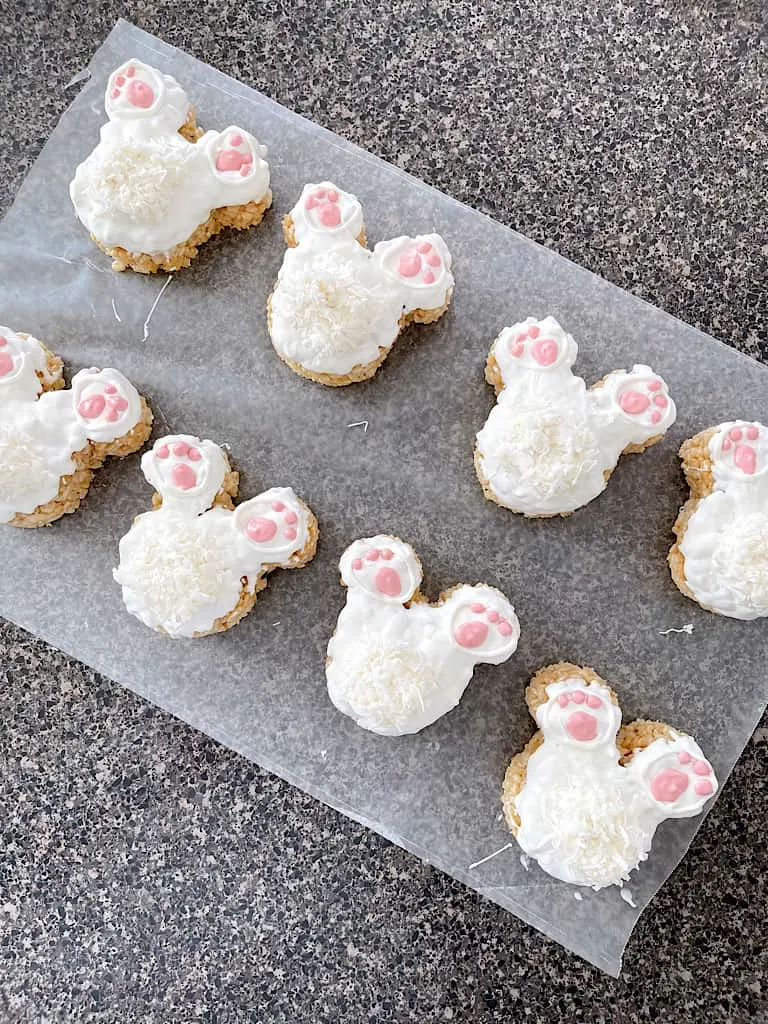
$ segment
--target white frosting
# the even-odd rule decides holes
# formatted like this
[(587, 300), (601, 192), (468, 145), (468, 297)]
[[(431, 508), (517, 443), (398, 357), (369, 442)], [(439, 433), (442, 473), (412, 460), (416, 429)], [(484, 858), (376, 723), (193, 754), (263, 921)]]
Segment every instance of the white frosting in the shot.
[(402, 317), (418, 309), (439, 309), (450, 297), (453, 287), (450, 253), (440, 235), (406, 236), (378, 244), (372, 253), (354, 240), (362, 229), (362, 212), (357, 198), (327, 182), (307, 185), (291, 214), (297, 246), (287, 250), (271, 300), (271, 339), (276, 350), (285, 358), (313, 372), (344, 375), (356, 367), (367, 365), (389, 350), (400, 332)]
[[(269, 169), (263, 158), (267, 152), (248, 131), (232, 126), (221, 132), (210, 131), (194, 144), (177, 134), (189, 111), (189, 101), (176, 81), (133, 59), (111, 74), (104, 103), (110, 120), (102, 129), (100, 143), (77, 169), (69, 190), (77, 214), (84, 225), (104, 246), (120, 246), (131, 252), (154, 254), (167, 253), (190, 236), (215, 208), (263, 200), (269, 189)], [(139, 93), (130, 91), (138, 83)], [(152, 98), (149, 107), (140, 106)], [(127, 78), (129, 67), (135, 74)]]
[[(612, 702), (609, 689), (594, 680), (587, 684), (577, 677), (548, 685), (546, 702), (537, 709), (536, 719), (545, 740), (528, 760), (525, 784), (512, 803), (520, 821), (516, 839), (526, 855), (535, 858), (546, 872), (560, 880), (597, 889), (614, 884), (621, 885), (648, 855), (655, 830), (665, 818), (694, 816), (717, 790), (717, 779), (693, 738), (673, 732), (673, 739), (659, 739), (634, 755), (628, 766), (620, 767), (616, 738), (621, 721), (620, 709)], [(697, 792), (696, 786), (708, 788), (709, 792)]]
[(487, 420), (477, 436), (478, 471), (500, 504), (529, 516), (568, 513), (590, 502), (606, 488), (605, 473), (614, 468), (622, 451), (630, 444), (643, 444), (656, 435), (663, 434), (675, 420), (676, 411), (663, 380), (646, 365), (635, 365), (630, 373), (619, 371), (609, 374), (601, 384), (588, 390), (583, 380), (571, 372), (578, 350), (575, 342), (551, 316), (540, 321), (530, 318), (503, 330), (490, 349), (501, 374), (503, 388)]
[(394, 538), (382, 535), (355, 541), (343, 554), (340, 564), (342, 579), (348, 588), (346, 604), (339, 616), (336, 630), (329, 643), (326, 670), (329, 695), (334, 705), (364, 728), (382, 735), (402, 735), (420, 731), (456, 706), (469, 683), (476, 663), (500, 664), (514, 654), (519, 637), (519, 623), (510, 602), (496, 589), (482, 584), (456, 587), (437, 606), (416, 602), (405, 608), (420, 584), (421, 567), (412, 547)]
[(87, 446), (88, 442), (109, 442), (130, 432), (141, 418), (141, 399), (134, 387), (115, 369), (83, 369), (73, 378), (70, 390), (49, 391), (41, 394), (42, 382), (51, 383), (44, 348), (34, 337), (23, 338), (8, 328), (0, 327), (0, 522), (8, 523), (17, 514), (28, 514), (57, 496), (61, 477), (72, 473), (76, 467), (71, 455)]
[(700, 604), (722, 615), (747, 620), (768, 615), (768, 429), (760, 423), (737, 420), (719, 425), (708, 444), (715, 486), (713, 491), (699, 502), (688, 523), (679, 547), (684, 557), (684, 572), (687, 585)]
[(147, 625), (175, 637), (189, 637), (210, 632), (216, 620), (234, 610), (244, 588), (252, 593), (260, 577), (276, 566), (290, 567), (309, 540), (309, 513), (290, 488), (275, 487), (241, 504), (235, 511), (210, 506), (224, 481), (226, 462), (223, 452), (213, 441), (202, 441), (191, 435), (174, 435), (158, 439), (142, 459), (142, 469), (148, 481), (162, 496), (162, 507), (139, 516), (119, 544), (120, 562), (113, 575), (121, 587), (126, 609)]

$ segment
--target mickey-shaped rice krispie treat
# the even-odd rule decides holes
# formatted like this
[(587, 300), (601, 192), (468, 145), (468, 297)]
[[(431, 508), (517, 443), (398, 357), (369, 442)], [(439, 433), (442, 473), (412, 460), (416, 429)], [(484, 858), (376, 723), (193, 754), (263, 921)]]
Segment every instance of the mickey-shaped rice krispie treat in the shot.
[(272, 202), (265, 148), (246, 131), (233, 125), (221, 132), (204, 132), (196, 126), (196, 116), (183, 89), (173, 78), (133, 58), (123, 63), (109, 78), (104, 101), (109, 120), (101, 129), (99, 144), (78, 167), (69, 190), (77, 215), (101, 249), (113, 258), (113, 270), (132, 269), (139, 272), (174, 271), (190, 265), (202, 244), (225, 227), (243, 229), (259, 223)]
[(402, 329), (410, 322), (426, 324), (437, 321), (448, 308), (454, 285), (449, 251), (440, 235), (403, 236), (377, 244), (372, 252), (366, 248), (362, 209), (356, 197), (327, 182), (306, 185), (296, 206), (283, 220), (284, 235), (288, 248), (267, 306), (271, 341), (280, 358), (299, 375), (328, 386), (341, 386), (371, 378), (385, 359)]
[(63, 362), (38, 340), (27, 334), (0, 327), (0, 522), (19, 527), (42, 527), (77, 509), (88, 490), (95, 470), (110, 456), (123, 457), (140, 449), (151, 433), (152, 415), (148, 404), (124, 376), (115, 369), (83, 369), (74, 376), (69, 390), (64, 390)]
[(275, 487), (233, 508), (240, 480), (222, 449), (213, 442), (184, 434), (162, 437), (142, 459), (142, 472), (157, 492), (153, 499), (154, 510), (138, 516), (119, 544), (120, 564), (113, 572), (128, 611), (154, 630), (176, 637), (199, 637), (229, 629), (252, 609), (273, 568), (301, 568), (314, 558), (318, 534), (317, 520), (307, 505), (289, 488)]
[(484, 584), (456, 586), (442, 594), (436, 604), (430, 604), (418, 591), (423, 568), (411, 546), (392, 536), (380, 535), (356, 541), (346, 549), (340, 561), (341, 581), (348, 587), (346, 603), (328, 646), (326, 669), (329, 696), (336, 707), (359, 725), (377, 734), (393, 736), (415, 733), (428, 726), (457, 705), (471, 679), (475, 665), (482, 662), (499, 665), (515, 652), (521, 630), (512, 605), (499, 590)]
[(621, 713), (615, 693), (591, 668), (560, 662), (538, 671), (526, 689), (526, 703), (540, 729), (521, 752), (512, 758), (505, 775), (502, 799), (506, 821), (525, 854), (535, 859), (545, 872), (563, 881), (596, 889), (623, 884), (649, 853), (656, 828), (664, 819), (696, 816), (719, 786), (714, 772), (694, 739), (661, 722), (638, 720), (621, 727)]
[(676, 541), (668, 555), (673, 579), (680, 590), (708, 610), (728, 617), (749, 620), (768, 615), (768, 428), (761, 423), (738, 420), (707, 429), (683, 443), (679, 453), (691, 496), (682, 509), (674, 526)]
[(578, 350), (574, 340), (551, 315), (538, 322), (532, 317), (503, 330), (492, 346), (486, 363), (486, 379), (495, 389), (498, 401), (476, 438), (475, 465), (486, 498), (527, 517), (565, 516), (595, 499), (603, 490), (622, 453), (641, 452), (658, 441), (675, 421), (676, 410), (665, 383), (649, 366), (635, 365), (631, 372), (613, 371), (590, 389), (572, 371)]

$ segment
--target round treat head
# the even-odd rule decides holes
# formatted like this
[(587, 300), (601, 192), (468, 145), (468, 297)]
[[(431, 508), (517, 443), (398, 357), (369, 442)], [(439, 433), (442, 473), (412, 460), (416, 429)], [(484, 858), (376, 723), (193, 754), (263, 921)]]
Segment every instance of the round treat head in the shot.
[(139, 394), (130, 382), (117, 370), (110, 368), (102, 370), (91, 368), (79, 372), (72, 380), (72, 402), (75, 415), (90, 441), (107, 442), (127, 434), (137, 423), (141, 415), (141, 402)]
[(340, 569), (343, 582), (351, 589), (356, 589), (384, 602), (402, 604), (410, 600), (421, 582), (422, 572), (420, 563), (411, 546), (386, 534), (355, 541), (344, 553), (340, 561)]
[(547, 685), (547, 701), (536, 709), (536, 720), (544, 734), (545, 740), (583, 749), (605, 747), (607, 752), (619, 759), (614, 741), (621, 721), (621, 711), (612, 701), (610, 691), (604, 686), (594, 681), (587, 684), (579, 677)]

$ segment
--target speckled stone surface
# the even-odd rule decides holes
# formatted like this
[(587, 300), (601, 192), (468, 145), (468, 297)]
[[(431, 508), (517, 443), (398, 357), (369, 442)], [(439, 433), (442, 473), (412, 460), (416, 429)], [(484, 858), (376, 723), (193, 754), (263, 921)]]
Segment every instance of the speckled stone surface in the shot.
[[(479, 896), (9, 625), (1, 625), (0, 650), (0, 1019), (12, 1021), (209, 1022), (436, 1021), (742, 1022), (767, 1020), (765, 720), (683, 863), (645, 916), (629, 945), (621, 981), (608, 979)], [(365, 4), (224, 3), (4, 5), (0, 38), (0, 101), (5, 129), (0, 155), (0, 200), (5, 208), (70, 97), (63, 87), (122, 15), (444, 190), (741, 349), (768, 358), (764, 177), (768, 149), (763, 120), (768, 98), (766, 14), (762, 2), (706, 4), (589, 2), (392, 3), (378, 20)]]

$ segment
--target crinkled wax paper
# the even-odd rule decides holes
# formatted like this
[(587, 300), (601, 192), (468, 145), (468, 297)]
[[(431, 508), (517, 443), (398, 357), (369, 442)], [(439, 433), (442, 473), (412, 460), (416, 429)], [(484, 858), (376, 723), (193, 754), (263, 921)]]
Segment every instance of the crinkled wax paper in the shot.
[[(618, 689), (625, 717), (658, 717), (694, 733), (725, 780), (766, 704), (766, 621), (744, 623), (710, 615), (676, 591), (665, 563), (672, 523), (686, 494), (675, 451), (683, 438), (724, 419), (766, 417), (767, 369), (380, 161), (188, 56), (121, 22), (92, 59), (90, 79), (62, 118), (0, 228), (0, 322), (37, 335), (65, 358), (68, 374), (88, 365), (116, 365), (150, 398), (157, 432), (188, 432), (227, 443), (242, 474), (241, 498), (274, 485), (291, 485), (315, 510), (321, 525), (319, 555), (307, 570), (275, 573), (252, 613), (229, 633), (197, 641), (176, 641), (154, 634), (126, 613), (112, 575), (119, 539), (152, 498), (136, 456), (101, 470), (81, 511), (43, 530), (0, 529), (0, 613), (476, 889), (604, 970), (617, 975), (624, 946), (639, 915), (683, 855), (702, 819), (666, 822), (658, 831), (651, 858), (630, 881), (636, 910), (614, 888), (574, 900), (574, 889), (522, 864), (516, 845), (473, 867), (510, 840), (499, 811), (504, 766), (534, 730), (524, 704), (524, 686), (535, 669), (562, 658), (592, 665)], [(205, 128), (241, 124), (269, 146), (275, 204), (261, 227), (208, 242), (193, 266), (174, 277), (144, 325), (166, 277), (115, 273), (75, 218), (67, 193), (74, 168), (97, 143), (107, 74), (132, 55), (169, 72), (184, 85)], [(603, 496), (568, 519), (527, 521), (484, 500), (472, 467), (473, 438), (494, 402), (482, 373), (488, 348), (501, 327), (527, 316), (556, 315), (581, 345), (577, 369), (591, 382), (611, 369), (646, 361), (666, 377), (679, 408), (679, 420), (660, 445), (622, 461)], [(523, 628), (518, 653), (503, 667), (480, 666), (458, 708), (418, 736), (397, 739), (374, 737), (338, 713), (327, 699), (323, 667), (326, 644), (345, 598), (336, 570), (340, 553), (353, 538), (389, 532), (408, 540), (422, 557), (429, 596), (459, 581), (487, 581), (512, 598)], [(404, 233), (441, 231), (455, 257), (456, 294), (449, 313), (435, 326), (409, 328), (373, 380), (336, 391), (302, 380), (279, 361), (268, 342), (264, 305), (285, 251), (279, 222), (307, 181), (330, 179), (361, 198), (370, 243)], [(693, 633), (660, 633), (691, 622)]]

